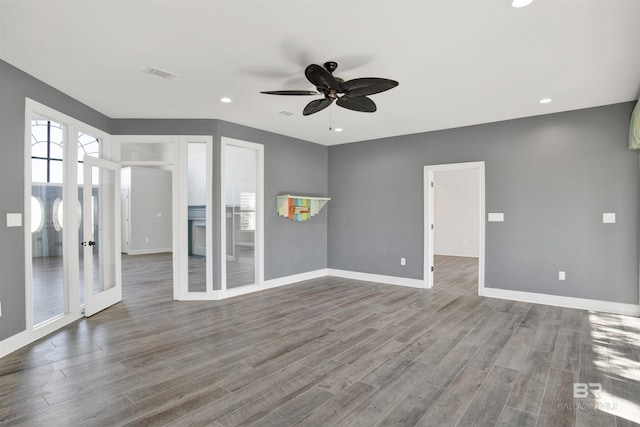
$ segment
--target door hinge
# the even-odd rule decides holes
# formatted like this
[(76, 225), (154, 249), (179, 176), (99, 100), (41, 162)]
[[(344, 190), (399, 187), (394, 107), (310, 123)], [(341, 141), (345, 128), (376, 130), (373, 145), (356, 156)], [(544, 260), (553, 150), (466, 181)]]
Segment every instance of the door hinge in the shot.
[(434, 270), (434, 268), (432, 265), (431, 267), (431, 272), (435, 271)]
[(434, 227), (434, 224), (431, 224), (431, 228), (433, 231)]
[(434, 187), (434, 183), (432, 180), (431, 185), (432, 189)]

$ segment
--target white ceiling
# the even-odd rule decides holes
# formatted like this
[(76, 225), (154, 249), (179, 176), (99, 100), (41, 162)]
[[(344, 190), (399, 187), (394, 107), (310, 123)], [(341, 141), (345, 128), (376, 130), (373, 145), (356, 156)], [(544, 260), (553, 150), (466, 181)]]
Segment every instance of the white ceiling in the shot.
[[(636, 100), (640, 89), (640, 0), (538, 0), (522, 9), (509, 8), (507, 0), (338, 1), (306, 0), (277, 1), (261, 0), (210, 1), (181, 0), (0, 0), (0, 58), (113, 118), (217, 118), (327, 145), (476, 124)], [(259, 94), (261, 90), (313, 89), (303, 76), (308, 63), (321, 64), (328, 60), (340, 63), (334, 74), (346, 80), (358, 77), (385, 77), (401, 82), (397, 88), (372, 96), (378, 107), (377, 113), (358, 113), (335, 106), (304, 118), (301, 109), (315, 97), (285, 97)], [(178, 78), (166, 80), (140, 72), (150, 65), (179, 74)], [(344, 128), (343, 133), (329, 132), (330, 125)], [(231, 105), (218, 102), (222, 96), (233, 98)], [(539, 98), (553, 98), (551, 104), (538, 104)], [(278, 113), (284, 110), (296, 113), (290, 117)]]

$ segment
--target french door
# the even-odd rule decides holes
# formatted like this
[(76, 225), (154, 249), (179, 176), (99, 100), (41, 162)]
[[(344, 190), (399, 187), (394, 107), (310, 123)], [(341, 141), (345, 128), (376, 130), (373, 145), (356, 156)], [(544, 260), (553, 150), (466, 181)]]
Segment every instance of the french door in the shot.
[(85, 156), (83, 168), (84, 178), (83, 183), (83, 224), (83, 240), (81, 244), (83, 253), (84, 271), (85, 316), (88, 317), (121, 301), (122, 297), (120, 243), (120, 165), (114, 162), (97, 158)]

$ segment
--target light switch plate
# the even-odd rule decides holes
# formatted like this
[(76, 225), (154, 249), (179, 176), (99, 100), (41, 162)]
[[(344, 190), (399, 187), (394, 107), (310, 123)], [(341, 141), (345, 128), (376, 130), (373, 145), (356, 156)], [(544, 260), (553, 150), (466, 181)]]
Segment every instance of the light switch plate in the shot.
[(504, 222), (504, 213), (489, 213), (488, 216), (488, 221), (491, 222)]
[(7, 213), (7, 227), (21, 227), (22, 225), (22, 214), (20, 213)]
[(615, 223), (616, 221), (616, 217), (615, 213), (603, 213), (603, 223)]

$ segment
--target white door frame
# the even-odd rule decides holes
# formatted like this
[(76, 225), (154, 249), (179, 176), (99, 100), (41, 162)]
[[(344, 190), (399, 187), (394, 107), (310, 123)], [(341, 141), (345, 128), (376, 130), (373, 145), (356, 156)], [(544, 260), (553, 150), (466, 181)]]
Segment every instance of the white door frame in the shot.
[[(221, 268), (221, 290), (218, 298), (237, 295), (261, 289), (264, 282), (264, 145), (226, 137), (221, 137), (220, 173), (220, 205), (221, 231), (220, 246)], [(257, 169), (256, 228), (254, 248), (255, 266), (255, 284), (233, 289), (230, 293), (227, 289), (227, 279), (226, 264), (227, 260), (226, 249), (226, 167), (225, 162), (227, 146), (232, 146), (256, 150), (257, 158)]]
[[(172, 173), (172, 235), (173, 239), (172, 252), (173, 284), (173, 299), (178, 301), (180, 293), (180, 262), (178, 254), (180, 249), (179, 244), (179, 233), (180, 219), (178, 213), (180, 204), (179, 182), (180, 156), (181, 152), (179, 143), (180, 137), (176, 135), (114, 135), (112, 138), (112, 146), (113, 154), (112, 158), (120, 163), (122, 167), (149, 166), (162, 166), (171, 167)], [(170, 144), (173, 159), (167, 161), (159, 160), (121, 160), (122, 149), (122, 145), (127, 143), (146, 144)], [(129, 234), (131, 230), (129, 226)]]
[(435, 213), (434, 204), (434, 189), (433, 185), (435, 172), (469, 170), (478, 169), (478, 185), (477, 192), (479, 200), (479, 206), (478, 219), (479, 223), (478, 274), (478, 295), (482, 296), (484, 292), (485, 256), (485, 161), (479, 161), (473, 162), (433, 165), (424, 166), (424, 261), (424, 270), (423, 274), (424, 280), (424, 286), (427, 290), (433, 287), (434, 245), (434, 232), (433, 228)]

